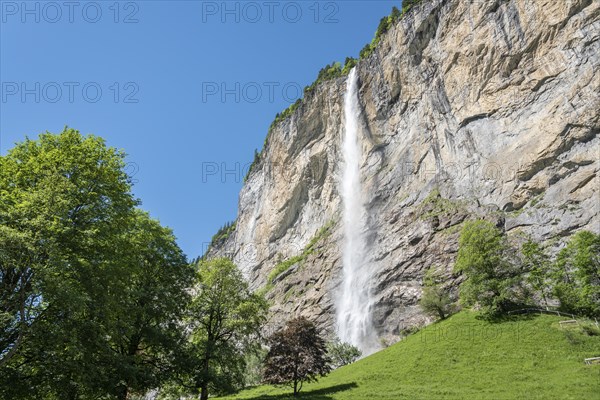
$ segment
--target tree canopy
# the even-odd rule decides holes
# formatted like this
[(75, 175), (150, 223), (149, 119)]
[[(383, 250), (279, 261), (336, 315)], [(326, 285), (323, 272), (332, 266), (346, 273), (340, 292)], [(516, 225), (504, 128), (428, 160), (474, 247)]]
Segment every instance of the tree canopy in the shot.
[(424, 278), (424, 289), (419, 304), (424, 311), (428, 314), (437, 316), (441, 319), (444, 319), (452, 313), (454, 304), (449, 292), (442, 287), (442, 278), (435, 266), (431, 266), (427, 271)]
[(304, 317), (298, 317), (287, 322), (286, 326), (272, 335), (268, 341), (270, 348), (265, 360), (264, 377), (265, 382), (273, 384), (288, 384), (292, 386), (294, 395), (298, 394), (304, 382), (316, 381), (319, 376), (326, 375), (330, 370), (330, 364), (324, 339), (320, 336), (315, 325)]
[(102, 138), (82, 135), (73, 129), (66, 129), (60, 134), (43, 133), (38, 140), (24, 140), (0, 158), (0, 316), (0, 398), (45, 398), (76, 399), (110, 395), (114, 398), (125, 398), (130, 391), (141, 393), (159, 383), (169, 369), (170, 355), (181, 340), (173, 326), (186, 302), (185, 288), (191, 286), (189, 267), (171, 232), (136, 208), (139, 202), (131, 195), (131, 180), (125, 171), (125, 153), (106, 146)]
[(570, 312), (591, 317), (600, 317), (600, 235), (587, 231), (581, 231), (573, 235), (565, 247), (558, 253), (553, 271), (554, 293), (559, 300), (563, 309)]
[(334, 341), (327, 343), (327, 354), (330, 359), (332, 368), (338, 368), (342, 366), (350, 364), (357, 360), (363, 353), (355, 346), (349, 343), (343, 342), (338, 339)]
[(187, 349), (188, 357), (187, 364), (182, 366), (182, 377), (170, 392), (195, 395), (199, 393), (202, 399), (207, 399), (210, 393), (228, 393), (243, 387), (247, 353), (258, 350), (260, 330), (266, 318), (268, 306), (263, 297), (250, 291), (247, 283), (239, 270), (231, 260), (224, 258), (200, 261), (197, 268), (197, 281), (186, 321), (187, 326), (191, 333)]
[(455, 271), (463, 273), (465, 279), (460, 288), (460, 301), (467, 306), (479, 305), (486, 315), (493, 316), (506, 311), (509, 306), (520, 301), (521, 269), (513, 262), (509, 244), (506, 238), (500, 230), (488, 221), (478, 220), (465, 222), (459, 240), (459, 249), (455, 265)]

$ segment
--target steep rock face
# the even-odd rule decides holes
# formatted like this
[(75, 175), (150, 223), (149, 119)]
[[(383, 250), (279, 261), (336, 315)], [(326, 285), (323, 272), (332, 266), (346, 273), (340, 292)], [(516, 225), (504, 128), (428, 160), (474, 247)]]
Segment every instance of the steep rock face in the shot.
[[(385, 35), (374, 54), (357, 64), (362, 109), (360, 143), (364, 155), (360, 167), (369, 216), (370, 267), (375, 271), (373, 319), (383, 341), (396, 341), (403, 329), (428, 322), (418, 306), (424, 271), (433, 264), (446, 273), (448, 286), (454, 288), (460, 278), (452, 275), (461, 222), (478, 216), (492, 220), (515, 238), (529, 236), (559, 246), (565, 237), (582, 228), (600, 233), (600, 95), (600, 2), (593, 0), (495, 0), (485, 1), (433, 0), (416, 7)], [(236, 230), (222, 246), (209, 250), (209, 256), (225, 255), (234, 258), (255, 290), (267, 286), (267, 296), (272, 302), (272, 327), (278, 326), (291, 315), (306, 315), (333, 333), (335, 314), (335, 298), (341, 278), (341, 234), (339, 185), (345, 77), (320, 84), (291, 116), (274, 127), (262, 156), (240, 193)], [(300, 255), (299, 261), (269, 282), (268, 277), (278, 263)], [(318, 235), (320, 229), (331, 221), (335, 224), (326, 234)]]

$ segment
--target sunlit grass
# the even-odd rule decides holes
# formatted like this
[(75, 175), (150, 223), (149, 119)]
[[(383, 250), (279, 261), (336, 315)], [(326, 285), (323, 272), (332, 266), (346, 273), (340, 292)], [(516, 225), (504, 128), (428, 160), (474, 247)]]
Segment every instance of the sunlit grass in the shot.
[[(475, 313), (462, 312), (444, 321), (434, 324), (382, 351), (348, 366), (340, 368), (313, 384), (306, 384), (300, 397), (311, 399), (504, 399), (594, 399), (600, 392), (600, 365), (584, 365), (584, 358), (600, 356), (600, 336), (590, 336), (577, 328), (561, 328), (558, 322), (563, 318), (546, 315), (530, 315), (515, 317), (495, 324), (477, 319)], [(291, 390), (269, 386), (261, 386), (240, 392), (226, 399), (272, 399), (287, 398)]]

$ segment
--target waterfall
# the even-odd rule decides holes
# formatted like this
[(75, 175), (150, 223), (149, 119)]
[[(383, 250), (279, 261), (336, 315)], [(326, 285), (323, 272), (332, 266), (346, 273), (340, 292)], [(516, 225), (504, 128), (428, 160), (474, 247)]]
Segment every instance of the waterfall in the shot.
[(344, 102), (344, 108), (345, 126), (343, 138), (343, 164), (340, 188), (343, 207), (343, 241), (342, 252), (343, 272), (341, 288), (338, 294), (336, 307), (337, 317), (337, 332), (341, 341), (350, 343), (357, 346), (365, 356), (379, 349), (371, 315), (371, 292), (370, 288), (371, 272), (366, 255), (366, 210), (364, 204), (359, 165), (361, 161), (361, 152), (358, 140), (360, 111), (358, 93), (358, 80), (356, 70), (352, 69), (348, 77)]

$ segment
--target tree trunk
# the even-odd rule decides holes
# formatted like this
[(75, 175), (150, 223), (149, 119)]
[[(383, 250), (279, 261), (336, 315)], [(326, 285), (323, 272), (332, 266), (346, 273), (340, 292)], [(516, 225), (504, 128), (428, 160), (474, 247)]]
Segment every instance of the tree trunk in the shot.
[(125, 386), (121, 386), (118, 388), (117, 397), (118, 400), (126, 400), (128, 395), (128, 387), (124, 385)]
[(202, 383), (201, 388), (201, 392), (200, 399), (203, 400), (208, 400), (208, 384), (206, 383)]
[(210, 365), (210, 352), (211, 344), (209, 343), (206, 350), (205, 357), (203, 361), (203, 376), (202, 381), (200, 387), (201, 391), (200, 400), (208, 400), (208, 380)]
[(298, 366), (298, 354), (296, 354), (295, 357), (294, 372), (293, 376), (294, 384), (294, 391), (293, 395), (296, 396), (297, 396), (298, 392), (297, 388), (298, 380), (298, 372), (297, 374)]

